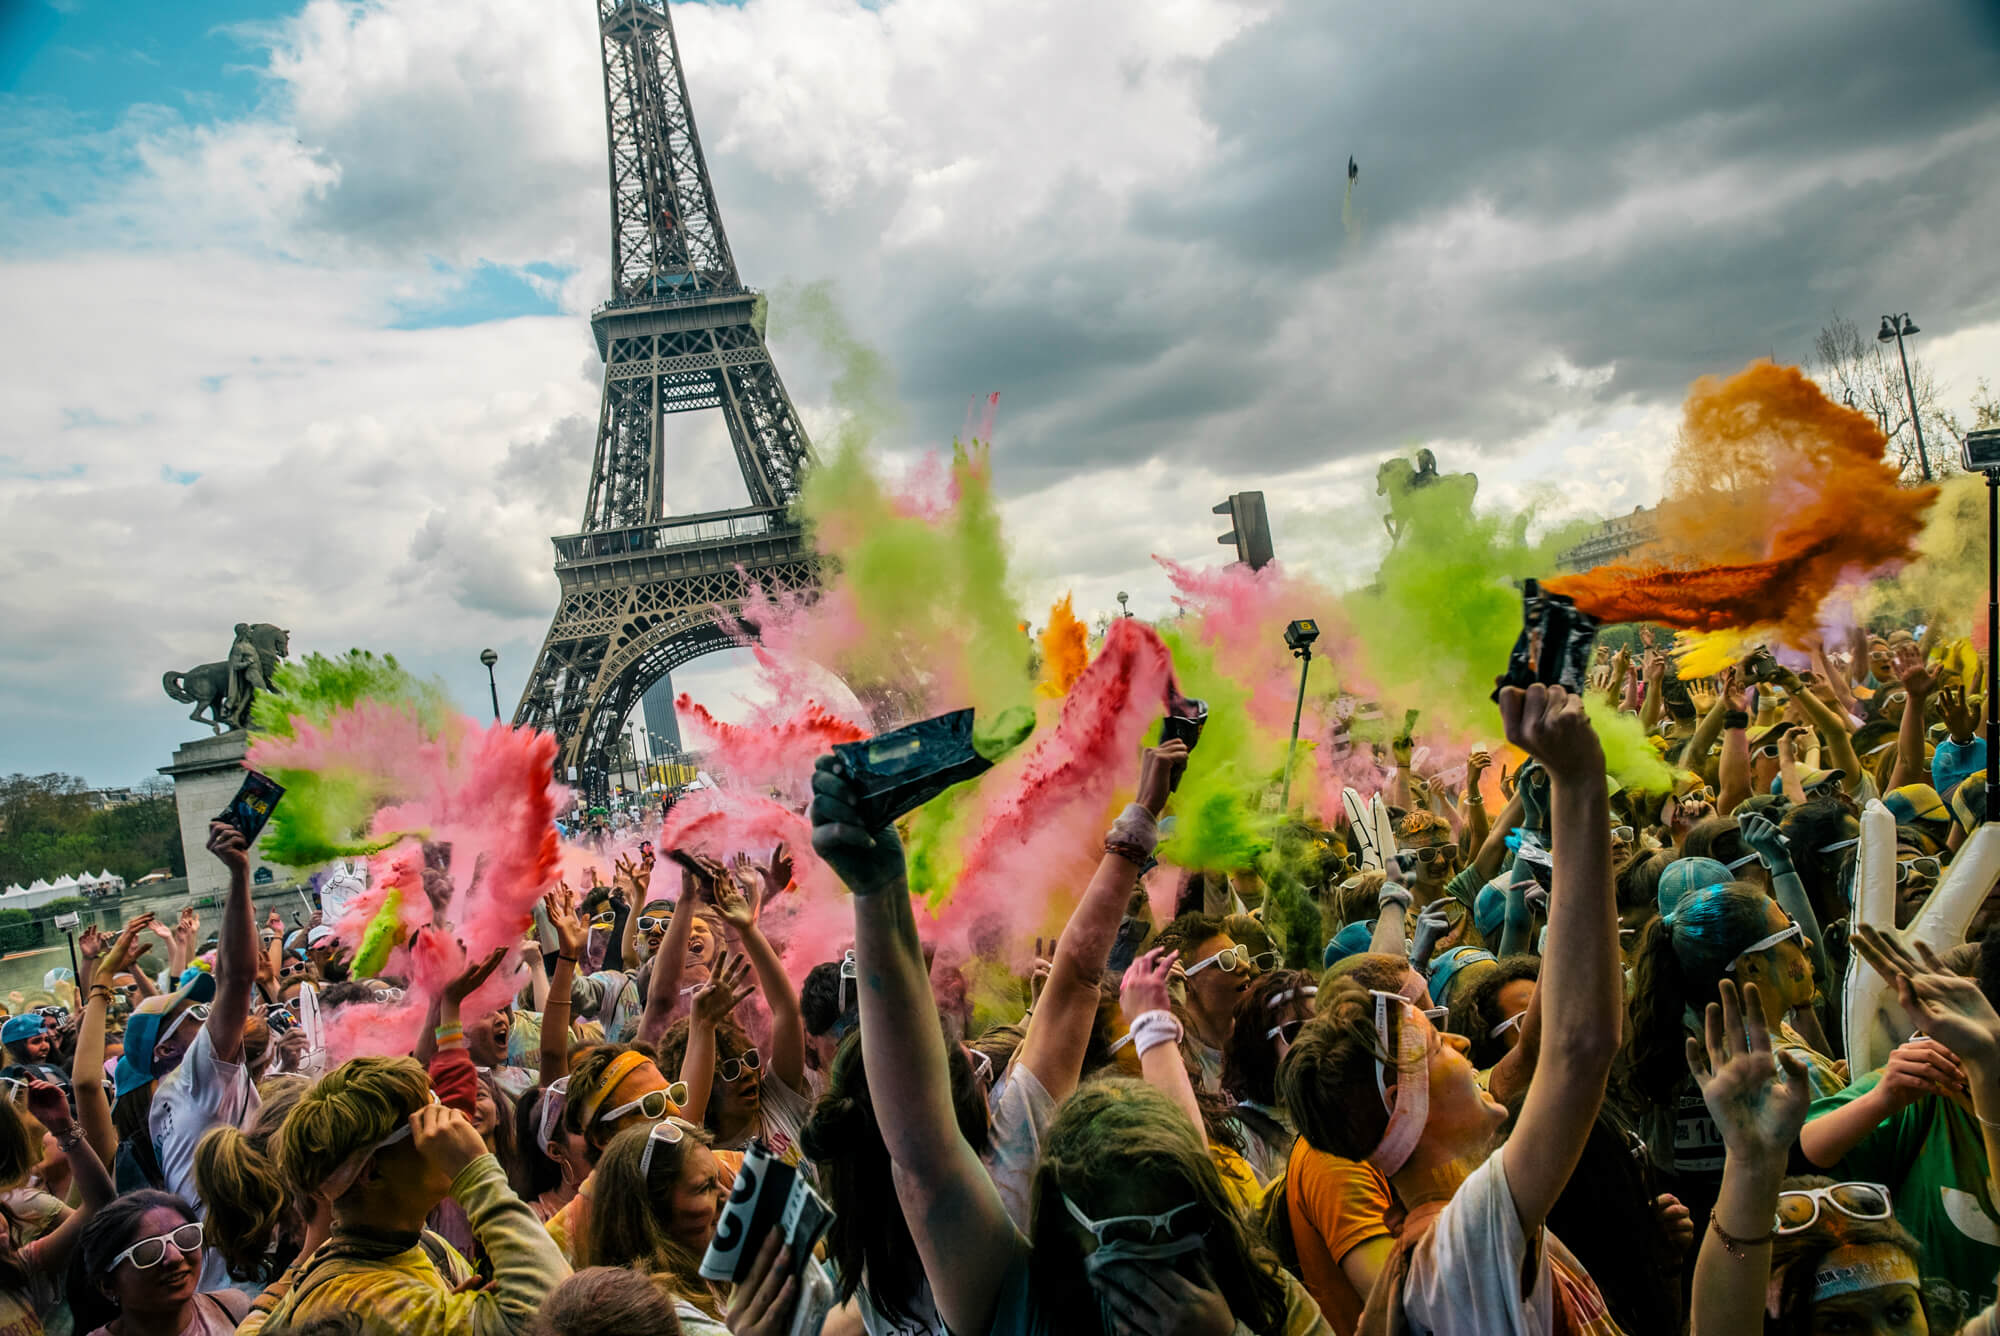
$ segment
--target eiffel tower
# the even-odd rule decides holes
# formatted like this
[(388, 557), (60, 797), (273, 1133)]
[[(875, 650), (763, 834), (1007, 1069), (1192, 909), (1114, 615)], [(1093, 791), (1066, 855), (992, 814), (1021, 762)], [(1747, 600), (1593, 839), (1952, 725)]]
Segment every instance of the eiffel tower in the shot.
[[(758, 295), (739, 280), (701, 149), (666, 0), (598, 0), (611, 175), (612, 297), (591, 319), (606, 374), (592, 471), (579, 532), (553, 538), (561, 601), (514, 716), (514, 724), (550, 731), (559, 739), (558, 770), (596, 801), (608, 795), (612, 759), (626, 718), (649, 687), (683, 663), (735, 643), (717, 620), (717, 610), (741, 606), (745, 574), (767, 589), (797, 591), (817, 586), (816, 563), (791, 513), (812, 449), (767, 350), (754, 309)], [(668, 514), (664, 415), (706, 409), (721, 410), (751, 502), (738, 509), (683, 515)]]

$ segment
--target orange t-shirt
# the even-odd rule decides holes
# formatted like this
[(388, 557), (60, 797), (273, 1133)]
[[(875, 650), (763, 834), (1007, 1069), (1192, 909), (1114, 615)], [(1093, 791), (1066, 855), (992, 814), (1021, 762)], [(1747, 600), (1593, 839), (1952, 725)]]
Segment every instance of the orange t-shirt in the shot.
[(1372, 1166), (1313, 1149), (1302, 1138), (1294, 1144), (1286, 1169), (1287, 1207), (1301, 1280), (1336, 1333), (1353, 1333), (1367, 1298), (1352, 1286), (1339, 1263), (1352, 1249), (1375, 1239), (1394, 1237), (1388, 1221), (1394, 1203), (1387, 1180)]

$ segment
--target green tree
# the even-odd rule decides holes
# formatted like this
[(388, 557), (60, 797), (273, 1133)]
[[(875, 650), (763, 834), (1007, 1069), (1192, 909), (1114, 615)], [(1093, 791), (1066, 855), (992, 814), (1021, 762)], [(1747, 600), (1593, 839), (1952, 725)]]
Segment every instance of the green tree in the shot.
[(78, 777), (57, 773), (32, 776), (17, 773), (0, 780), (0, 884), (27, 884), (38, 878), (53, 880), (65, 874), (108, 871), (132, 881), (160, 867), (184, 876), (186, 866), (171, 787), (160, 780), (141, 787), (137, 801), (101, 808), (89, 787)]

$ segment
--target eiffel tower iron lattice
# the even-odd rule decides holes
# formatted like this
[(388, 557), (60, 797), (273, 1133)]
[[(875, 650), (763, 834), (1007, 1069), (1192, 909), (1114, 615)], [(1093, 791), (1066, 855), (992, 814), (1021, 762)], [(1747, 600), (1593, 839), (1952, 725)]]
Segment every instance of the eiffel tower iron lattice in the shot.
[[(591, 318), (606, 373), (593, 465), (580, 530), (553, 540), (561, 600), (513, 723), (551, 731), (559, 741), (558, 763), (595, 800), (609, 792), (612, 756), (625, 720), (646, 689), (676, 667), (733, 642), (716, 613), (741, 605), (745, 574), (768, 590), (803, 591), (817, 586), (817, 564), (791, 514), (812, 450), (753, 318), (757, 294), (740, 283), (701, 149), (666, 0), (598, 0), (611, 176), (612, 296)], [(722, 412), (750, 499), (747, 508), (687, 515), (667, 513), (663, 434), (665, 415), (712, 408)]]

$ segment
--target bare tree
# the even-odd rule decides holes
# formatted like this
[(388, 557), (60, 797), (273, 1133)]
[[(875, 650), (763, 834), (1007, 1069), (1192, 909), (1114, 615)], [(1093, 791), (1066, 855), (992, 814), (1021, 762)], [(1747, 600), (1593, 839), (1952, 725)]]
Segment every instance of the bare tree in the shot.
[[(1910, 410), (1911, 391), (1906, 391), (1902, 367), (1892, 344), (1880, 342), (1837, 311), (1814, 339), (1813, 370), (1832, 398), (1875, 418), (1889, 441), (1888, 452), (1906, 481), (1920, 478), (1924, 471)], [(1931, 474), (1939, 476), (1955, 469), (1960, 425), (1955, 415), (1940, 405), (1941, 390), (1932, 372), (1913, 351), (1909, 354), (1910, 385), (1921, 420), (1925, 454)]]

